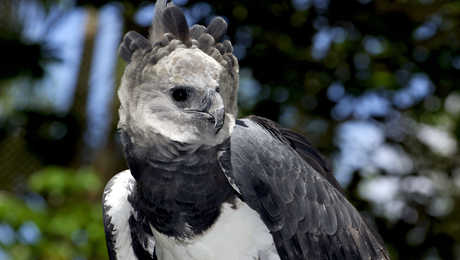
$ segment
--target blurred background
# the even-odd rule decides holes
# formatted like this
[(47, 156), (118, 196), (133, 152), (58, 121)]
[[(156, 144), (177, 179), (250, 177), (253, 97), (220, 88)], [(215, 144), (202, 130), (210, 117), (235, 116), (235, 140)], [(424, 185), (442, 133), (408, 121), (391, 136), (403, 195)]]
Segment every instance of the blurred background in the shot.
[[(229, 23), (228, 37), (234, 44), (236, 56), (240, 59), (241, 81), (239, 96), (240, 116), (255, 114), (275, 120), (304, 134), (329, 159), (336, 176), (354, 205), (377, 227), (394, 259), (460, 259), (460, 86), (460, 2), (437, 0), (280, 0), (213, 1), (176, 0), (176, 4), (184, 8), (189, 24), (207, 24), (214, 15), (223, 16)], [(101, 194), (104, 184), (112, 175), (126, 168), (116, 131), (118, 101), (115, 92), (125, 64), (117, 56), (117, 48), (123, 34), (131, 29), (146, 35), (155, 8), (151, 1), (21, 0), (1, 0), (0, 5), (0, 239), (0, 259), (107, 259), (101, 213)]]

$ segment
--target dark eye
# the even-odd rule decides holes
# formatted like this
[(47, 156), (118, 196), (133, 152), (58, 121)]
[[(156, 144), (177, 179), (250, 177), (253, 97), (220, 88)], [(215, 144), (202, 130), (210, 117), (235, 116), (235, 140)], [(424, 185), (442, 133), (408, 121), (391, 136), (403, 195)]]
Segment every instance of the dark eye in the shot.
[(186, 101), (189, 95), (187, 89), (183, 87), (176, 87), (172, 92), (172, 96), (175, 101), (181, 102)]

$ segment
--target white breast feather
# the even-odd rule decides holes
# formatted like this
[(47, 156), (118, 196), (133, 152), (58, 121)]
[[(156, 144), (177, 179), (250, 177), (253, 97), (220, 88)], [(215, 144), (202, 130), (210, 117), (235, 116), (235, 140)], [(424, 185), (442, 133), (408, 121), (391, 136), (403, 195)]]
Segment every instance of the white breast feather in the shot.
[[(202, 234), (188, 240), (178, 240), (160, 233), (152, 228), (155, 239), (149, 239), (148, 251), (152, 253), (156, 244), (156, 254), (159, 260), (255, 260), (280, 260), (275, 247), (272, 236), (258, 214), (245, 203), (238, 199), (235, 203), (236, 207), (229, 203), (223, 203), (221, 213), (215, 224)], [(105, 197), (104, 205), (111, 206), (107, 213), (111, 216), (111, 221), (115, 229), (115, 251), (118, 259), (132, 260), (137, 259), (131, 245), (131, 233), (128, 223), (129, 217), (133, 214), (133, 210), (127, 198), (135, 182), (128, 169), (113, 177), (113, 184), (109, 192)]]
[(215, 224), (201, 235), (197, 236), (190, 240), (180, 241), (162, 234), (153, 229), (156, 242), (156, 254), (160, 260), (180, 260), (184, 259), (197, 260), (259, 260), (280, 260), (275, 248), (272, 236), (258, 214), (245, 203), (238, 199), (236, 202), (236, 209), (232, 209), (232, 204), (226, 203), (223, 204), (221, 214)]

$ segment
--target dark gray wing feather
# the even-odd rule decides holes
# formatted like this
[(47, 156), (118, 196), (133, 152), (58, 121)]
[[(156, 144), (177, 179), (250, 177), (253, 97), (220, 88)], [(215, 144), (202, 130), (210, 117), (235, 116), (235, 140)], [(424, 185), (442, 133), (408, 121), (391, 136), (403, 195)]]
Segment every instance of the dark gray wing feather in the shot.
[[(388, 255), (376, 236), (369, 228), (355, 208), (349, 203), (341, 192), (322, 175), (318, 165), (308, 163), (316, 155), (309, 155), (309, 160), (305, 160), (305, 156), (298, 152), (285, 135), (286, 131), (278, 129), (274, 124), (252, 118), (242, 120), (235, 127), (231, 140), (231, 153), (232, 171), (228, 173), (239, 189), (242, 197), (248, 205), (258, 212), (272, 234), (279, 254), (282, 259), (389, 259)], [(298, 136), (294, 135), (292, 139), (299, 142)]]
[(262, 117), (254, 116), (250, 116), (249, 119), (261, 125), (266, 129), (271, 132), (273, 136), (277, 138), (281, 141), (290, 145), (303, 159), (305, 161), (319, 173), (324, 177), (337, 189), (343, 193), (342, 189), (332, 173), (329, 163), (323, 158), (306, 138), (300, 134), (287, 128), (285, 128), (270, 120)]

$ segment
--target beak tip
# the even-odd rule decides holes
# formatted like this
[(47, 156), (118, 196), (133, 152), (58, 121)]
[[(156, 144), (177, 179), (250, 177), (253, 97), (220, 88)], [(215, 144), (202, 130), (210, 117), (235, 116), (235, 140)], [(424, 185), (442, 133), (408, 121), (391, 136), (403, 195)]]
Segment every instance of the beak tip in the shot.
[(220, 131), (224, 124), (225, 120), (225, 113), (224, 108), (219, 108), (221, 109), (217, 109), (214, 115), (215, 121), (214, 127), (216, 130), (216, 134)]

